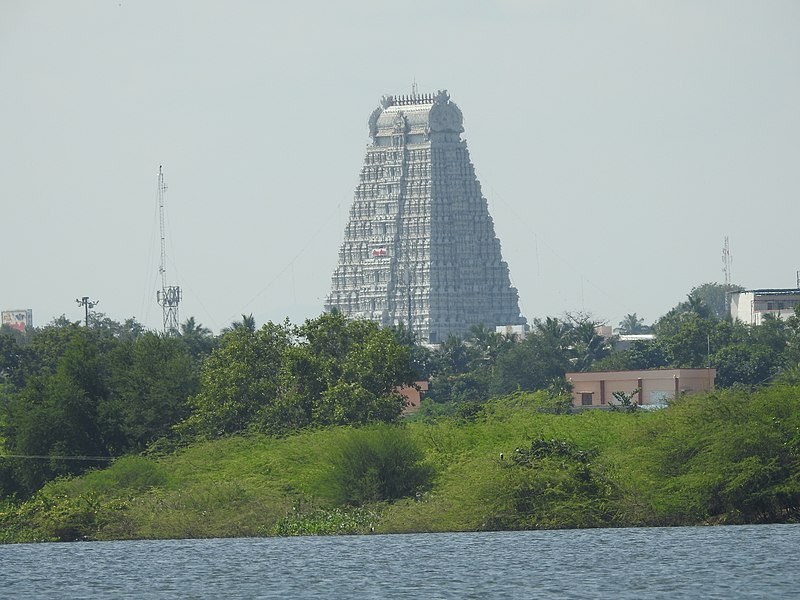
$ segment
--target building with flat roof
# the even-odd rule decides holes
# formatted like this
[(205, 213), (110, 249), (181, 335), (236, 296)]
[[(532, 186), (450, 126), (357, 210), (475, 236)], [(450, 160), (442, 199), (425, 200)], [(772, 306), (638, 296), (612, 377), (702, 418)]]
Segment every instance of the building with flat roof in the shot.
[(613, 392), (621, 392), (627, 394), (635, 393), (633, 401), (642, 406), (664, 406), (667, 400), (686, 394), (713, 391), (716, 374), (716, 370), (712, 368), (705, 369), (661, 369), (630, 371), (615, 371), (566, 373), (565, 377), (573, 387), (573, 406), (577, 408), (606, 407), (610, 404), (615, 404)]
[(498, 326), (523, 326), (527, 321), (520, 313), (517, 288), (512, 287), (507, 263), (503, 261), (500, 244), (463, 138), (463, 115), (445, 90), (432, 95), (385, 96), (367, 121), (372, 142), (368, 145), (328, 298), (324, 310), (338, 310), (350, 317), (369, 319), (386, 326), (403, 324), (423, 340), (437, 345), (451, 335), (465, 335), (474, 324), (494, 328)]
[(730, 313), (732, 318), (751, 325), (760, 325), (764, 315), (768, 314), (780, 318), (786, 318), (793, 315), (796, 306), (800, 305), (800, 289), (754, 289), (730, 293)]

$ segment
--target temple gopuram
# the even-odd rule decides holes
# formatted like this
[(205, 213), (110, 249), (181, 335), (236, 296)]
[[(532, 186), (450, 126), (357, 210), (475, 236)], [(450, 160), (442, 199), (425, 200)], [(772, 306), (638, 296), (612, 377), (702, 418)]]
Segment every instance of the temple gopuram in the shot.
[(421, 339), (435, 345), (451, 335), (463, 335), (475, 324), (489, 327), (525, 325), (526, 319), (520, 314), (518, 292), (511, 284), (508, 266), (502, 259), (501, 247), (463, 138), (463, 115), (445, 90), (432, 95), (385, 96), (368, 120), (371, 142), (368, 146), (344, 236), (325, 309), (338, 310), (349, 317), (369, 319), (386, 326), (403, 324)]

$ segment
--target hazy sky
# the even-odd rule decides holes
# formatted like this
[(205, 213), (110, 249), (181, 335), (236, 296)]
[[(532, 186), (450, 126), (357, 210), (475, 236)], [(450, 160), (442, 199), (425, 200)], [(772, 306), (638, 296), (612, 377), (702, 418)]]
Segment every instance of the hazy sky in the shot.
[(318, 316), (328, 290), (368, 138), (367, 119), (383, 94), (409, 93), (415, 80), (420, 93), (447, 89), (464, 114), (464, 134), (527, 319), (584, 310), (614, 326), (631, 311), (652, 323), (700, 283), (723, 280), (722, 248), (725, 235), (730, 239), (733, 281), (747, 287), (794, 287), (800, 263), (800, 1), (569, 1), (562, 0), (261, 2), (0, 0), (0, 198), (2, 203), (0, 309), (32, 308), (37, 326), (63, 314), (77, 321), (83, 314), (74, 299), (86, 295), (101, 301), (97, 309), (118, 321), (133, 316), (151, 328), (161, 328), (157, 181), (160, 163), (166, 176), (168, 280), (184, 290), (180, 321), (191, 315), (216, 332), (246, 312), (262, 322)]

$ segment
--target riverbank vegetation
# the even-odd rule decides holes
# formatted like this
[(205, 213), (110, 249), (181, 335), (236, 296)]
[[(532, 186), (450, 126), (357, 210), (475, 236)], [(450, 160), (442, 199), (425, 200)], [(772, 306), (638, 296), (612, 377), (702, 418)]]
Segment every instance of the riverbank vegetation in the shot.
[(800, 517), (800, 387), (775, 385), (753, 392), (739, 388), (680, 399), (663, 411), (625, 412), (588, 411), (578, 414), (542, 413), (546, 392), (514, 394), (488, 403), (470, 418), (450, 417), (392, 425), (323, 428), (279, 437), (254, 432), (195, 443), (168, 455), (130, 456), (116, 460), (109, 468), (50, 482), (25, 503), (6, 503), (0, 511), (0, 539), (5, 542), (49, 540), (165, 538), (315, 534), (462, 531), (509, 529), (680, 525), (722, 523), (796, 522)]
[[(87, 328), (63, 319), (27, 332), (0, 330), (0, 541), (276, 535), (797, 521), (800, 502), (800, 311), (787, 320), (765, 318), (760, 326), (747, 326), (724, 317), (723, 286), (706, 283), (652, 326), (656, 339), (637, 341), (624, 350), (602, 335), (589, 315), (536, 320), (523, 341), (476, 326), (465, 338), (450, 338), (436, 350), (417, 343), (410, 333), (328, 313), (301, 325), (267, 323), (260, 328), (247, 315), (216, 336), (190, 318), (173, 334), (148, 333), (133, 318), (121, 324), (94, 314)], [(706, 367), (718, 369), (716, 393), (676, 399), (667, 409), (574, 412), (564, 372), (625, 368)], [(403, 418), (399, 388), (417, 379), (429, 379), (431, 389), (417, 414)], [(624, 332), (646, 327), (634, 312), (619, 325)]]

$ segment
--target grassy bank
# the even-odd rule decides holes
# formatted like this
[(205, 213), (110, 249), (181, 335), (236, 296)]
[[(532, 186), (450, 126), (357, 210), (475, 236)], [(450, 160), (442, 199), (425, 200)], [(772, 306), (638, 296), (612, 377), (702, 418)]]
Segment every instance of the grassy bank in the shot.
[[(27, 502), (0, 504), (0, 541), (214, 537), (307, 534), (475, 530), (795, 521), (800, 518), (800, 388), (775, 386), (754, 393), (738, 390), (682, 399), (666, 410), (633, 413), (589, 411), (573, 415), (541, 413), (541, 396), (523, 394), (492, 402), (468, 418), (406, 423), (401, 434), (422, 456), (416, 477), (426, 476), (404, 498), (345, 502), (342, 495), (343, 452), (363, 430), (339, 428), (303, 432), (282, 438), (251, 435), (199, 442), (167, 456), (132, 456), (119, 459), (109, 468), (69, 480), (53, 481)], [(369, 433), (377, 441), (386, 432)], [(378, 477), (371, 467), (364, 477)]]

